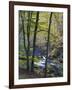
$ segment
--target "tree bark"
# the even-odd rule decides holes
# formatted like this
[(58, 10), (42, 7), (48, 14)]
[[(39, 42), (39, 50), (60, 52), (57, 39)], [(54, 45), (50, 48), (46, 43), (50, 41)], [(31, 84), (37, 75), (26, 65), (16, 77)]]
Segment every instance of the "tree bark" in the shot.
[(28, 41), (27, 50), (27, 69), (29, 72), (29, 59), (30, 47), (30, 29), (31, 21), (32, 13), (30, 12), (28, 12), (28, 17), (27, 30), (27, 43)]
[(24, 18), (21, 13), (22, 24), (23, 34), (23, 35), (24, 47), (26, 52), (27, 52), (26, 50), (25, 39), (26, 41), (25, 37), (25, 33), (24, 24)]
[(24, 48), (26, 53), (27, 61), (27, 71), (29, 71), (29, 56), (30, 44), (29, 38), (30, 36), (30, 24), (29, 26), (30, 22), (30, 18), (31, 20), (30, 13), (29, 11), (28, 13), (28, 17), (27, 30), (27, 37), (28, 45), (26, 47), (26, 41), (25, 43), (26, 39), (25, 28), (24, 26), (25, 20), (24, 21), (25, 15), (25, 13), (23, 13), (24, 17), (22, 16), (21, 14), (22, 23), (23, 35)]
[(36, 45), (35, 47), (36, 41), (36, 37), (38, 25), (39, 16), (39, 12), (37, 12), (36, 19), (35, 28), (34, 32), (33, 45), (33, 52), (31, 65), (31, 72), (34, 72), (34, 60), (35, 54), (34, 56), (35, 50)]
[(47, 62), (49, 50), (49, 46), (50, 34), (51, 24), (52, 18), (52, 14), (54, 13), (51, 12), (49, 20), (49, 26), (48, 31), (47, 44), (47, 51), (45, 64), (45, 70), (44, 77), (48, 76), (47, 75)]

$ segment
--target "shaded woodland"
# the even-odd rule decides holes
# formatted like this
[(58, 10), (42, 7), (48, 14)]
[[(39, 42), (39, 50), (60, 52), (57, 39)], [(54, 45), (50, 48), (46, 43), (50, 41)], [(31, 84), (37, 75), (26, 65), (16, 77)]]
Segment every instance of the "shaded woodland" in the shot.
[(55, 12), (51, 12), (35, 11), (21, 11), (20, 9), (19, 14), (19, 77), (20, 79), (33, 78), (37, 78), (54, 77), (62, 77), (63, 75), (63, 13)]

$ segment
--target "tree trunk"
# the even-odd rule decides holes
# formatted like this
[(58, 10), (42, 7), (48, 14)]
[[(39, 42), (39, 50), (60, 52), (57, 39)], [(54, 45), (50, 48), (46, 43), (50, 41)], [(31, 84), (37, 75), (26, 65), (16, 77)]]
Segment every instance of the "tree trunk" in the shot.
[(45, 70), (44, 77), (48, 76), (47, 75), (47, 62), (49, 50), (49, 46), (50, 34), (51, 23), (52, 19), (52, 15), (53, 13), (51, 11), (49, 22), (48, 34), (47, 41), (47, 51), (45, 64)]
[(31, 65), (31, 72), (34, 72), (34, 60), (35, 54), (34, 56), (35, 50), (36, 38), (37, 31), (38, 25), (39, 16), (39, 12), (37, 12), (36, 19), (35, 28), (34, 32), (33, 45), (33, 52)]
[(22, 23), (23, 35), (24, 47), (26, 53), (27, 61), (27, 71), (29, 71), (29, 55), (30, 43), (29, 39), (30, 35), (30, 24), (29, 26), (30, 22), (30, 12), (28, 13), (28, 17), (27, 30), (27, 38), (28, 44), (26, 48), (26, 44), (25, 40), (26, 42), (26, 37), (24, 24), (25, 22), (24, 17), (25, 19), (25, 13), (23, 13), (24, 16), (21, 15)]
[(24, 47), (24, 48), (27, 53), (26, 48), (25, 42), (26, 38), (25, 40), (25, 34), (24, 23), (24, 18), (21, 13), (22, 24), (23, 34), (23, 35)]
[(29, 59), (30, 47), (30, 29), (31, 21), (32, 13), (30, 12), (28, 12), (28, 17), (27, 30), (27, 39), (28, 43), (27, 48), (27, 69), (29, 72)]

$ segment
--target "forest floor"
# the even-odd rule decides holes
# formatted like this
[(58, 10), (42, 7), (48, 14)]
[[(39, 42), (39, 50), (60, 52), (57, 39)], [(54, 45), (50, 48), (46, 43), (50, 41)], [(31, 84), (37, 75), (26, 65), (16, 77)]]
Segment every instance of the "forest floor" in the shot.
[(35, 72), (30, 72), (25, 69), (21, 68), (19, 68), (19, 79), (23, 79), (34, 78), (40, 78), (41, 76)]

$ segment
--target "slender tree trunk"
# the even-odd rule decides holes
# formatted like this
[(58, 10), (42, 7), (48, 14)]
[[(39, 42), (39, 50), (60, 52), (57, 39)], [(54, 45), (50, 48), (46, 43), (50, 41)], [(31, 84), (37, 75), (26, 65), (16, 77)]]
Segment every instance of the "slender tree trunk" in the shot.
[(31, 72), (34, 72), (34, 58), (35, 54), (34, 56), (35, 50), (36, 38), (37, 31), (38, 25), (39, 16), (39, 12), (37, 12), (36, 19), (35, 28), (34, 32), (33, 45), (33, 52), (31, 65)]
[(24, 18), (21, 14), (22, 23), (23, 35), (23, 39), (25, 52), (27, 52), (25, 42), (26, 38), (25, 40), (25, 31), (24, 27), (25, 29), (24, 24)]
[(21, 15), (22, 23), (23, 35), (24, 47), (26, 53), (27, 61), (27, 71), (29, 71), (29, 53), (30, 43), (29, 39), (30, 35), (30, 24), (29, 26), (30, 22), (30, 13), (28, 13), (28, 17), (27, 30), (27, 37), (28, 45), (26, 47), (26, 43), (25, 40), (26, 42), (26, 37), (24, 24), (25, 22), (24, 17), (25, 19), (25, 13), (23, 13), (24, 16)]
[(49, 46), (50, 34), (51, 23), (52, 19), (52, 15), (53, 13), (51, 11), (49, 22), (48, 35), (47, 39), (48, 37), (47, 42), (47, 51), (45, 64), (45, 72), (44, 75), (45, 73), (44, 77), (46, 77), (47, 73), (47, 62), (49, 50)]
[(29, 71), (29, 53), (30, 43), (29, 39), (30, 33), (29, 29), (30, 29), (29, 25), (30, 13), (29, 11), (28, 14), (28, 19), (27, 23), (28, 21), (27, 26), (27, 43), (28, 41), (27, 50), (27, 71)]
[(27, 39), (28, 43), (27, 48), (27, 69), (29, 72), (29, 59), (30, 47), (30, 29), (31, 21), (32, 13), (30, 12), (28, 12), (28, 17), (27, 30)]

